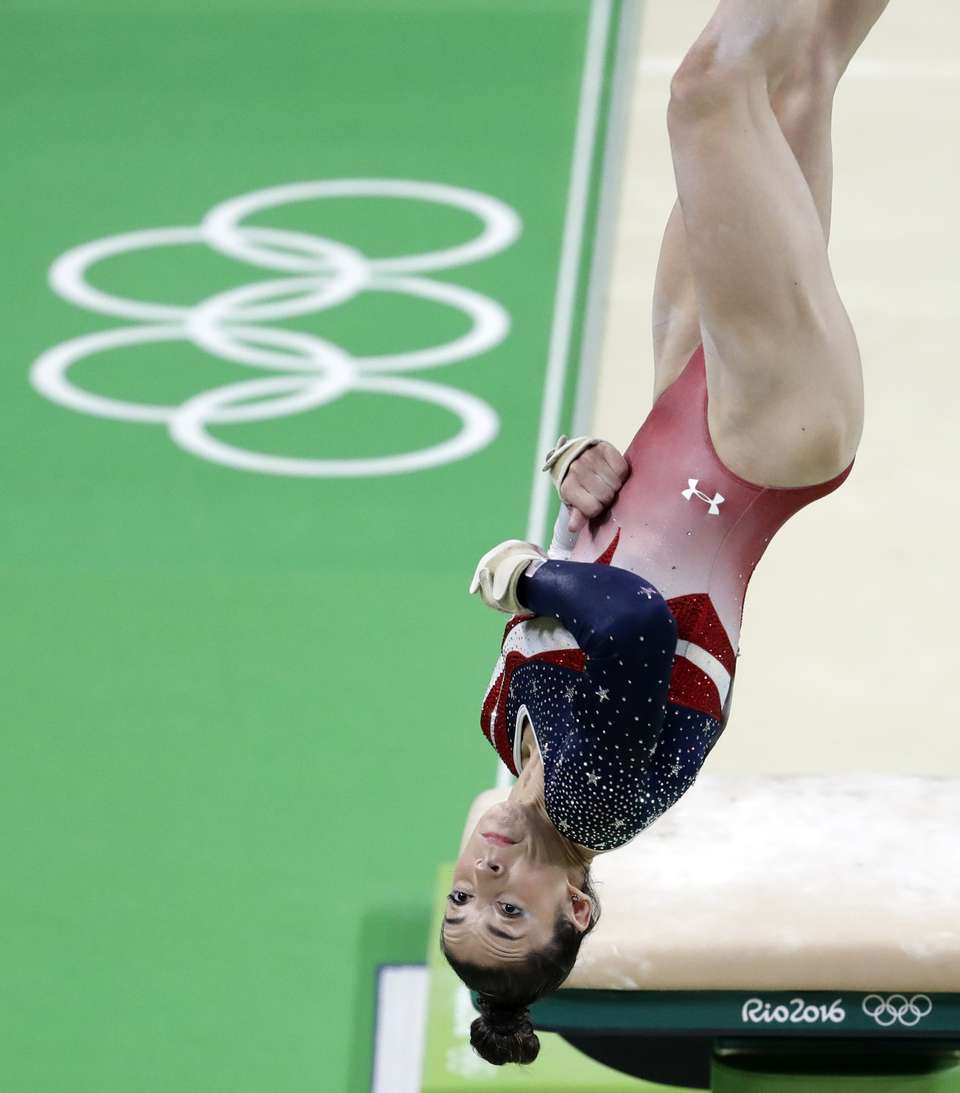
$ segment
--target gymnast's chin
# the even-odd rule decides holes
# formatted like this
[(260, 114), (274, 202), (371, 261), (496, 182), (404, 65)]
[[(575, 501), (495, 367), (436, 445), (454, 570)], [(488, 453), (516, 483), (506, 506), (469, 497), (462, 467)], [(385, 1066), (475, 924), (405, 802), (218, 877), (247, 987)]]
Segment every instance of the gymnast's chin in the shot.
[(594, 853), (562, 836), (547, 816), (543, 796), (543, 768), (534, 752), (506, 801), (486, 811), (465, 841), (455, 867), (441, 932), (441, 949), (460, 979), (478, 995), (479, 1017), (471, 1024), (471, 1044), (481, 1057), (495, 1065), (533, 1062), (539, 1053), (539, 1042), (528, 1016), (527, 1006), (558, 988), (573, 969), (582, 941), (598, 921), (599, 905), (590, 883), (590, 865)]

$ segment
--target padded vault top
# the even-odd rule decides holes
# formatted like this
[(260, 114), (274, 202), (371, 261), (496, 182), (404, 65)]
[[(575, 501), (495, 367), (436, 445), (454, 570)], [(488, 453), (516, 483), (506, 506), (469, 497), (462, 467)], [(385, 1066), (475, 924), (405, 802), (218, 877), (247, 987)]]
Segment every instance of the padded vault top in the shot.
[[(587, 940), (564, 990), (675, 991), (743, 991), (960, 992), (960, 780), (932, 776), (847, 775), (702, 777), (681, 802), (627, 846), (596, 858), (594, 876), (602, 908), (601, 923)], [(504, 792), (492, 791), (475, 800), (467, 825), (470, 830), (480, 812)]]

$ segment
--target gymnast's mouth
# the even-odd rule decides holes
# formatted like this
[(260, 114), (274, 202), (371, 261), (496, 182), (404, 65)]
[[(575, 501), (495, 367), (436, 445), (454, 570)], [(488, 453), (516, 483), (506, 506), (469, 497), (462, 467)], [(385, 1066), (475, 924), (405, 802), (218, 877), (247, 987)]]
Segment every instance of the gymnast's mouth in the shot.
[(482, 837), (489, 842), (493, 843), (500, 846), (513, 846), (517, 842), (501, 834), (493, 832), (481, 832)]

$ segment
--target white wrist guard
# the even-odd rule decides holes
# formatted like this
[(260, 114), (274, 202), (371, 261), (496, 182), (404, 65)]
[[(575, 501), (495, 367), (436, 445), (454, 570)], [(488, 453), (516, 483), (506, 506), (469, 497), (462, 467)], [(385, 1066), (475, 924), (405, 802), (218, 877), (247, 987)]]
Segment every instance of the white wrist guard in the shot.
[(569, 530), (569, 523), (572, 509), (567, 504), (561, 503), (555, 523), (551, 544), (548, 549), (548, 557), (552, 560), (569, 560), (576, 545), (578, 534)]
[(580, 456), (584, 451), (600, 442), (601, 438), (591, 437), (581, 437), (569, 439), (564, 435), (560, 435), (553, 448), (547, 453), (542, 470), (549, 471), (556, 487), (558, 494), (565, 476), (574, 460)]

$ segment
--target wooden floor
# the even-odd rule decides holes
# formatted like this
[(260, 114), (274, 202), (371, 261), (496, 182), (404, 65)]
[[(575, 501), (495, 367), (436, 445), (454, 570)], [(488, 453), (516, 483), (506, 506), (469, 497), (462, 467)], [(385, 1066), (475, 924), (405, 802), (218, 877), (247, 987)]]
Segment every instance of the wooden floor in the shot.
[[(845, 78), (838, 97), (835, 123), (836, 189), (831, 253), (837, 281), (858, 333), (864, 364), (867, 405), (866, 428), (854, 473), (843, 489), (799, 515), (779, 534), (752, 581), (745, 616), (733, 720), (710, 760), (710, 771), (826, 771), (853, 770), (960, 773), (960, 692), (956, 674), (960, 605), (954, 573), (960, 529), (957, 408), (960, 403), (960, 372), (950, 332), (958, 311), (957, 253), (960, 236), (955, 207), (960, 123), (960, 9), (937, 0), (893, 1)], [(647, 318), (662, 227), (675, 195), (665, 124), (670, 72), (713, 8), (711, 0), (657, 0), (643, 5), (608, 313), (594, 413), (594, 429), (623, 447), (651, 405), (652, 359)]]

